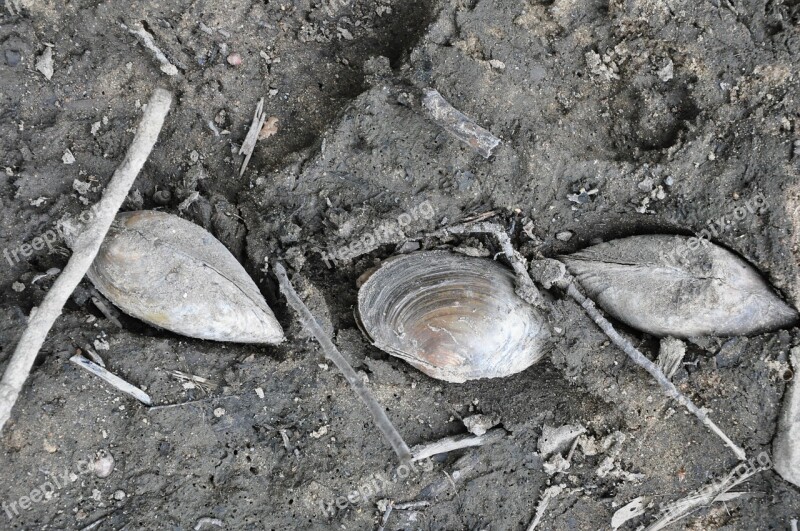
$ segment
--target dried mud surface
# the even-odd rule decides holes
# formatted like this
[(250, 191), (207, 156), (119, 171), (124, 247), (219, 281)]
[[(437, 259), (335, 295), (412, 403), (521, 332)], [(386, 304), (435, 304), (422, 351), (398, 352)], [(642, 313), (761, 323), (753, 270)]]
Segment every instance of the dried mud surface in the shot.
[[(800, 306), (800, 76), (800, 6), (796, 0), (689, 1), (685, 0), (531, 0), (523, 2), (388, 0), (257, 1), (179, 0), (119, 2), (6, 0), (0, 30), (0, 244), (11, 252), (96, 200), (123, 155), (153, 86), (165, 86), (177, 94), (173, 110), (125, 208), (172, 211), (195, 190), (201, 195), (182, 215), (212, 231), (245, 265), (287, 331), (288, 341), (277, 347), (219, 344), (183, 338), (123, 317), (120, 331), (91, 303), (89, 283), (82, 284), (58, 320), (0, 441), (3, 509), (48, 480), (72, 472), (53, 494), (15, 515), (0, 509), (1, 529), (205, 529), (216, 519), (227, 529), (376, 529), (383, 515), (381, 500), (431, 502), (429, 506), (393, 511), (385, 529), (526, 529), (545, 487), (562, 483), (568, 490), (550, 503), (539, 529), (606, 529), (615, 510), (642, 494), (659, 503), (677, 499), (732, 470), (737, 460), (717, 439), (673, 403), (564, 296), (553, 289), (551, 321), (558, 335), (548, 358), (513, 377), (460, 384), (439, 383), (369, 345), (353, 320), (357, 277), (409, 240), (425, 248), (457, 243), (495, 254), (496, 242), (480, 236), (445, 243), (428, 235), (439, 227), (494, 209), (522, 254), (556, 256), (616, 237), (650, 233), (693, 234), (714, 228), (712, 239), (749, 260), (794, 307)], [(769, 450), (782, 397), (788, 350), (800, 340), (796, 329), (746, 338), (702, 338), (690, 343), (684, 365), (673, 380), (752, 456)], [(495, 445), (446, 455), (405, 474), (345, 382), (296, 322), (263, 264), (280, 256), (295, 270), (294, 282), (411, 445), (466, 432), (460, 419), (476, 412), (497, 415), (508, 435)], [(800, 491), (767, 470), (745, 483), (749, 496), (704, 509), (673, 527), (685, 529), (785, 529), (800, 513)], [(0, 266), (0, 364), (7, 360), (32, 308), (40, 302), (53, 280), (38, 275), (66, 264), (66, 249), (57, 244)], [(423, 87), (431, 87), (504, 142), (485, 160), (422, 116), (414, 102)], [(537, 446), (543, 427), (581, 423), (595, 440), (620, 431), (625, 441), (606, 453), (575, 450), (569, 470), (548, 477)], [(112, 372), (147, 390), (157, 404), (193, 403), (150, 411), (67, 362), (75, 350), (94, 344)], [(261, 96), (268, 116), (278, 117), (278, 134), (259, 142), (243, 178), (238, 150)], [(365, 254), (326, 261), (428, 201), (436, 215), (412, 217), (393, 241), (362, 249)], [(170, 79), (122, 24), (144, 23), (180, 73)], [(116, 468), (106, 479), (79, 468), (101, 449), (113, 454)], [(620, 327), (651, 359), (659, 352), (657, 339)], [(169, 373), (175, 370), (208, 378), (215, 387), (189, 389)], [(34, 66), (47, 45), (52, 45), (55, 72), (48, 82)], [(382, 488), (336, 510), (334, 501), (376, 481)], [(656, 507), (622, 529), (652, 521)], [(757, 211), (737, 216), (746, 203), (758, 199)], [(242, 57), (238, 67), (226, 61), (231, 52)], [(62, 161), (68, 148), (76, 162)]]

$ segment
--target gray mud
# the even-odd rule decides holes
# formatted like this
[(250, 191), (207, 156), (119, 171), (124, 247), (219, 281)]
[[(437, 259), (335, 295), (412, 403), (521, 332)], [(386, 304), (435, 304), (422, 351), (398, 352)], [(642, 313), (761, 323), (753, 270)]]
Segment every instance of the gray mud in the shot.
[[(568, 490), (551, 502), (538, 529), (608, 529), (613, 512), (639, 495), (654, 496), (654, 507), (623, 530), (651, 521), (659, 507), (729, 472), (737, 461), (721, 442), (663, 394), (562, 292), (551, 291), (556, 341), (548, 358), (512, 377), (450, 385), (434, 380), (367, 344), (353, 320), (357, 277), (408, 241), (430, 248), (454, 243), (497, 253), (496, 242), (480, 236), (446, 242), (428, 235), (436, 229), (494, 209), (522, 254), (554, 256), (575, 251), (596, 242), (633, 234), (714, 232), (711, 239), (750, 261), (791, 305), (800, 307), (800, 76), (800, 7), (796, 0), (690, 1), (557, 0), (516, 2), (399, 0), (263, 2), (167, 0), (123, 2), (6, 0), (0, 29), (0, 247), (19, 252), (0, 267), (0, 364), (7, 360), (29, 314), (53, 282), (36, 276), (67, 261), (61, 244), (22, 256), (20, 247), (96, 201), (125, 151), (153, 86), (174, 90), (175, 106), (125, 208), (172, 211), (195, 190), (201, 196), (181, 215), (209, 229), (243, 262), (287, 331), (288, 341), (277, 347), (220, 344), (178, 337), (123, 316), (120, 331), (91, 304), (88, 282), (80, 287), (51, 332), (1, 441), (0, 501), (5, 509), (54, 477), (73, 471), (50, 496), (17, 513), (0, 510), (1, 529), (137, 529), (215, 529), (214, 518), (228, 529), (376, 529), (388, 502), (428, 501), (431, 505), (392, 512), (386, 529), (525, 530), (547, 485), (563, 484)], [(782, 397), (788, 350), (800, 341), (797, 328), (748, 338), (702, 338), (692, 343), (674, 381), (753, 457), (769, 450)], [(346, 383), (295, 321), (263, 264), (280, 257), (294, 270), (297, 287), (411, 445), (466, 432), (460, 419), (473, 413), (497, 414), (508, 436), (494, 445), (444, 456), (403, 470)], [(698, 511), (674, 529), (786, 529), (800, 514), (800, 491), (767, 470), (743, 485), (751, 495)], [(422, 116), (416, 98), (424, 87), (434, 87), (454, 106), (503, 140), (487, 160)], [(548, 477), (536, 446), (544, 426), (585, 425), (590, 441), (621, 431), (626, 441), (597, 455), (579, 446), (567, 471)], [(157, 404), (193, 403), (149, 411), (67, 361), (76, 349), (96, 344), (111, 371), (147, 390)], [(261, 96), (268, 116), (278, 117), (278, 134), (259, 142), (243, 178), (238, 151)], [(180, 73), (169, 79), (136, 39), (119, 26), (143, 22)], [(427, 201), (436, 215), (407, 217), (392, 238), (357, 246)], [(117, 461), (112, 475), (101, 479), (81, 465), (102, 449)], [(659, 351), (656, 339), (620, 325), (620, 330), (653, 360)], [(53, 45), (54, 75), (48, 82), (34, 67), (46, 44)], [(205, 377), (216, 387), (187, 389), (172, 370)], [(738, 215), (756, 197), (764, 198), (756, 212)], [(243, 59), (237, 67), (225, 60), (233, 52)], [(66, 148), (77, 160), (64, 165)]]

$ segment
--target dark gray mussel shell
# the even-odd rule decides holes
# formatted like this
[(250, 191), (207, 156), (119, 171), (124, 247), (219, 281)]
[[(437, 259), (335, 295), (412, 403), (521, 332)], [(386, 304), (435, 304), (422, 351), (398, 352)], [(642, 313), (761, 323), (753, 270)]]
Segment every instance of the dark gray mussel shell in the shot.
[(543, 356), (549, 331), (539, 311), (518, 297), (514, 291), (514, 275), (509, 269), (489, 259), (468, 257), (445, 251), (424, 251), (390, 258), (368, 277), (359, 291), (357, 315), (364, 331), (376, 347), (404, 360), (431, 377), (451, 382), (461, 382), (474, 379), (503, 377), (523, 371)]
[(204, 229), (177, 216), (155, 211), (138, 211), (118, 214), (87, 275), (100, 292), (124, 312), (152, 325), (194, 338), (231, 342), (276, 344), (284, 340), (283, 331), (254, 282), (225, 246)]
[(593, 300), (607, 312), (632, 327), (657, 336), (687, 337), (748, 335), (775, 330), (793, 325), (798, 319), (797, 312), (781, 300), (755, 269), (735, 254), (706, 240), (676, 235), (641, 235), (609, 241), (560, 258)]

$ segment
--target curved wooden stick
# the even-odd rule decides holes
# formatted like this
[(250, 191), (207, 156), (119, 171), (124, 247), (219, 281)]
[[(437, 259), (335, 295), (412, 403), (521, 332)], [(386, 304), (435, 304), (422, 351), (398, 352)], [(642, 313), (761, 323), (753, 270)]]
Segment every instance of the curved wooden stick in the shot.
[(153, 148), (171, 105), (172, 94), (164, 89), (156, 89), (151, 97), (130, 147), (121, 164), (112, 177), (101, 199), (92, 210), (93, 216), (82, 233), (76, 236), (73, 253), (63, 271), (56, 280), (39, 307), (31, 312), (28, 324), (8, 364), (0, 385), (0, 432), (10, 417), (11, 411), (28, 376), (38, 353), (55, 320), (61, 313), (63, 306), (91, 265), (110, 226), (137, 176)]

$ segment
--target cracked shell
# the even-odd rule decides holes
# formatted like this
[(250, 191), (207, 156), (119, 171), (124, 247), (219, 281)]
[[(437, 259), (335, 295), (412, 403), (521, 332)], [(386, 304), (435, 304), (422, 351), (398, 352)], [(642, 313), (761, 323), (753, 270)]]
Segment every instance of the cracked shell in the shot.
[(538, 310), (524, 301), (514, 293), (515, 280), (512, 271), (489, 259), (467, 257), (446, 251), (423, 251), (388, 259), (367, 279), (359, 290), (357, 315), (362, 329), (376, 347), (407, 362), (429, 376), (451, 382), (462, 382), (475, 379), (503, 377), (523, 371), (543, 356), (549, 332), (544, 320)]
[(657, 336), (689, 337), (750, 335), (790, 326), (797, 321), (798, 313), (781, 300), (753, 267), (732, 252), (705, 240), (676, 235), (641, 235), (614, 240), (593, 246), (571, 255), (559, 257), (595, 302), (611, 315), (632, 327)]
[(157, 327), (190, 337), (227, 342), (276, 344), (283, 340), (283, 330), (254, 282), (225, 246), (204, 229), (175, 215), (152, 211), (123, 212), (117, 216), (87, 275), (99, 291), (124, 312)]

